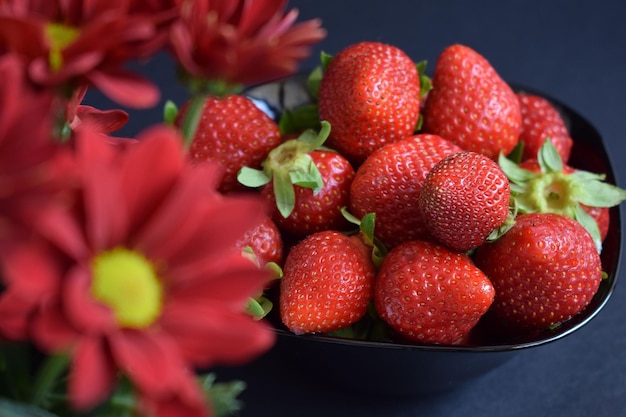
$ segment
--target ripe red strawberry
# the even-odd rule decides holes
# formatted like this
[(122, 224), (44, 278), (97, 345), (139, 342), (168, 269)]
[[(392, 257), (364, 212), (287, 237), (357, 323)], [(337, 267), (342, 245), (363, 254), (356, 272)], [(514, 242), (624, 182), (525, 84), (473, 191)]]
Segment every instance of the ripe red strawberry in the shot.
[(385, 144), (404, 138), (414, 132), (418, 122), (420, 107), (420, 78), (415, 65), (409, 57), (397, 47), (377, 42), (360, 42), (347, 47), (334, 56), (325, 69), (319, 87), (318, 100), (319, 119), (328, 121), (333, 129), (327, 145), (337, 150), (355, 164), (362, 162), (371, 152)]
[(492, 308), (497, 315), (518, 325), (545, 328), (567, 320), (582, 310), (590, 301), (597, 291), (602, 278), (602, 268), (600, 258), (591, 235), (576, 221), (567, 217), (552, 213), (529, 213), (518, 215), (512, 228), (498, 239), (480, 246), (475, 255), (476, 265), (483, 270), (495, 287), (496, 295)]
[(508, 178), (497, 163), (486, 156), (475, 152), (463, 151), (448, 156), (436, 164), (431, 170), (424, 181), (418, 204), (420, 213), (427, 229), (434, 238), (449, 248), (461, 251), (473, 249), (483, 243), (493, 231), (504, 225), (509, 213), (510, 189)]
[(254, 228), (248, 231), (241, 240), (237, 242), (237, 246), (243, 250), (245, 255), (248, 256), (260, 266), (263, 267), (270, 263), (274, 263), (281, 267), (283, 261), (284, 251), (283, 239), (277, 226), (273, 220), (268, 216)]
[(521, 117), (519, 101), (510, 87), (499, 75), (487, 60), (477, 52), (469, 47), (456, 44), (444, 49), (437, 61), (432, 81), (432, 89), (429, 93), (424, 110), (424, 131), (437, 134), (455, 143), (465, 150), (481, 153), (493, 159), (497, 158), (500, 152), (507, 154), (515, 147), (518, 141), (521, 127)]
[[(220, 187), (220, 191), (225, 192), (243, 189), (237, 180), (237, 174), (242, 167), (246, 166), (258, 169), (271, 150), (280, 144), (281, 136), (277, 123), (268, 116), (246, 97), (238, 95), (231, 95), (222, 98), (211, 96), (206, 99), (196, 131), (190, 146), (189, 153), (193, 162), (200, 163), (207, 160), (218, 161), (223, 167), (225, 172)], [(189, 101), (182, 106), (174, 124), (180, 127), (184, 119), (189, 103)]]
[(308, 236), (292, 248), (287, 255), (283, 269), (284, 275), (280, 282), (280, 316), (286, 327), (296, 334), (335, 331), (351, 325), (362, 318), (366, 313), (368, 304), (372, 299), (375, 270), (367, 248), (357, 235), (350, 237), (335, 231), (323, 231)]
[[(332, 229), (343, 230), (349, 225), (340, 210), (347, 206), (349, 201), (349, 187), (354, 175), (354, 167), (338, 152), (317, 150), (309, 152), (309, 155), (319, 172), (323, 186), (317, 189), (299, 186), (293, 186), (295, 197), (293, 210), (285, 218), (278, 208), (275, 209), (272, 218), (281, 230), (294, 236), (302, 236), (319, 231)], [(261, 192), (268, 200), (273, 207), (277, 207), (275, 189), (273, 183), (269, 183), (263, 187)]]
[(433, 166), (443, 158), (453, 153), (461, 151), (459, 147), (436, 135), (426, 134), (418, 134), (384, 146), (371, 154), (357, 170), (351, 185), (349, 211), (359, 219), (369, 213), (376, 213), (375, 234), (389, 249), (405, 241), (426, 237), (427, 233), (420, 214), (416, 207), (424, 179)]
[(494, 299), (494, 288), (483, 272), (477, 268), (466, 254), (454, 251), (432, 242), (416, 240), (406, 242), (392, 249), (384, 259), (376, 279), (374, 298), (375, 307), (380, 317), (402, 336), (419, 342), (449, 344), (459, 343), (471, 330), (488, 310)]
[(350, 183), (354, 175), (354, 167), (340, 154), (331, 150), (323, 150), (322, 146), (330, 131), (330, 125), (323, 120), (318, 134), (310, 128), (296, 138), (288, 140), (272, 150), (262, 164), (263, 170), (252, 169), (244, 166), (237, 178), (241, 183), (251, 187), (262, 187), (261, 193), (267, 198), (275, 209), (272, 218), (283, 232), (299, 237), (318, 231), (332, 229), (341, 229), (349, 225), (340, 210), (348, 205)]
[(558, 110), (546, 99), (542, 97), (525, 93), (518, 93), (517, 96), (519, 100), (522, 120), (522, 126), (519, 140), (524, 146), (522, 156), (522, 160), (536, 158), (539, 151), (545, 140), (549, 138), (561, 156), (563, 162), (567, 162), (571, 152), (573, 141), (569, 134), (567, 127)]

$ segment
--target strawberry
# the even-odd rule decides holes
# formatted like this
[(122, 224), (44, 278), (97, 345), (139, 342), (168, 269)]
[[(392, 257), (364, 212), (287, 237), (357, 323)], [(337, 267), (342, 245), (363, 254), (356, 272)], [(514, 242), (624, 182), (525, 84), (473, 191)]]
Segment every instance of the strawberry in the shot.
[(418, 208), (427, 229), (434, 238), (447, 247), (460, 251), (467, 251), (476, 247), (483, 243), (493, 231), (504, 225), (509, 213), (510, 189), (508, 178), (497, 163), (483, 154), (467, 151), (463, 151), (448, 156), (437, 163), (430, 171), (424, 181), (420, 195)]
[[(605, 175), (572, 168), (564, 164), (558, 152), (550, 140), (546, 140), (539, 151), (537, 159), (518, 164), (503, 156), (499, 157), (499, 164), (511, 182), (511, 191), (520, 213), (547, 212), (560, 214), (576, 220), (582, 224), (592, 236), (599, 251), (601, 251), (603, 238), (607, 232), (601, 232), (600, 227), (605, 230), (604, 219), (609, 215), (601, 210), (585, 209), (585, 206), (596, 208), (606, 208), (618, 205), (626, 199), (626, 190), (605, 182)], [(600, 220), (598, 223), (591, 214)]]
[(279, 297), (281, 319), (287, 328), (297, 334), (335, 331), (353, 325), (366, 314), (368, 305), (372, 298), (375, 269), (366, 246), (357, 235), (349, 237), (339, 232), (329, 230), (311, 234), (295, 245), (288, 253), (284, 265)]
[(517, 93), (520, 105), (522, 124), (519, 141), (523, 144), (522, 160), (537, 158), (537, 154), (546, 139), (550, 139), (560, 155), (563, 162), (567, 162), (570, 156), (573, 140), (569, 135), (567, 127), (558, 110), (546, 99), (542, 97), (525, 93)]
[(591, 236), (581, 224), (570, 218), (555, 213), (527, 213), (518, 215), (513, 226), (497, 240), (480, 246), (475, 253), (475, 263), (489, 278), (495, 287), (496, 295), (492, 309), (499, 316), (517, 325), (544, 328), (553, 326), (570, 318), (578, 313), (589, 303), (596, 292), (602, 279), (602, 269), (600, 257)]
[[(281, 230), (295, 236), (302, 236), (319, 231), (331, 229), (344, 230), (348, 224), (341, 212), (342, 207), (348, 206), (350, 184), (354, 175), (354, 170), (351, 164), (338, 152), (316, 150), (308, 153), (319, 171), (323, 184), (322, 188), (316, 189), (305, 187), (294, 187), (295, 197), (294, 208), (288, 216), (284, 217), (277, 208), (274, 212), (273, 219)], [(268, 184), (263, 188), (262, 193), (275, 207), (276, 202), (275, 188)]]
[(263, 164), (263, 170), (256, 170), (245, 167), (239, 172), (238, 180), (247, 186), (262, 186), (261, 192), (275, 208), (272, 217), (282, 231), (296, 237), (301, 237), (317, 231), (346, 228), (348, 224), (340, 209), (348, 205), (350, 184), (354, 175), (354, 169), (347, 159), (337, 152), (321, 148), (329, 133), (331, 127), (324, 121), (319, 134), (307, 129), (300, 137), (286, 141), (271, 151)]
[(420, 107), (420, 77), (415, 65), (407, 55), (397, 47), (377, 42), (361, 42), (349, 46), (335, 55), (325, 67), (318, 91), (318, 108), (320, 120), (328, 121), (333, 129), (327, 145), (337, 150), (356, 165), (360, 164), (371, 152), (385, 144), (402, 139), (415, 131), (418, 122)]
[[(245, 166), (258, 168), (271, 150), (280, 144), (281, 137), (278, 125), (249, 99), (239, 95), (230, 95), (222, 98), (213, 96), (207, 97), (202, 109), (201, 117), (191, 143), (189, 152), (192, 162), (199, 163), (208, 160), (218, 161), (224, 169), (224, 175), (219, 188), (221, 192), (240, 191), (243, 187), (237, 182), (237, 175), (240, 169)], [(180, 127), (184, 119), (189, 103), (188, 101), (181, 108), (174, 122), (176, 126)]]
[(376, 219), (375, 234), (389, 249), (405, 241), (428, 236), (425, 227), (416, 206), (424, 179), (432, 167), (439, 161), (450, 154), (461, 151), (459, 147), (436, 135), (418, 134), (384, 146), (371, 154), (359, 167), (356, 172), (350, 188), (350, 212), (359, 219), (369, 213), (375, 213)]
[(455, 143), (465, 150), (481, 153), (495, 160), (501, 152), (508, 154), (517, 145), (521, 128), (521, 117), (519, 100), (513, 91), (484, 57), (469, 47), (456, 44), (444, 49), (438, 58), (432, 81), (432, 89), (429, 93), (424, 109), (424, 131), (439, 135)]
[(379, 316), (393, 329), (399, 334), (411, 340), (427, 343), (451, 344), (458, 343), (466, 336), (488, 310), (494, 299), (494, 288), (483, 272), (475, 266), (470, 257), (463, 253), (457, 252), (432, 242), (413, 240), (401, 244), (390, 251), (383, 261), (376, 279), (374, 303)]
[(270, 263), (274, 263), (280, 266), (283, 260), (284, 250), (283, 240), (277, 225), (268, 215), (254, 228), (246, 232), (243, 238), (236, 245), (244, 251), (244, 255), (248, 256), (260, 266), (265, 266)]

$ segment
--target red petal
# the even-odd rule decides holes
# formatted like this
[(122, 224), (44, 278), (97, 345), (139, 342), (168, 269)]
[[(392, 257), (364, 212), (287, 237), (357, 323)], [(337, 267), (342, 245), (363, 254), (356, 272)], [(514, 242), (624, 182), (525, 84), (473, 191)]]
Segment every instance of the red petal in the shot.
[(150, 81), (134, 73), (120, 69), (116, 71), (98, 72), (95, 71), (89, 74), (90, 80), (103, 94), (122, 105), (135, 108), (148, 108), (157, 105), (160, 98), (160, 90)]
[(183, 298), (188, 302), (204, 302), (214, 300), (238, 308), (244, 304), (248, 297), (255, 295), (263, 288), (271, 274), (266, 270), (260, 268), (241, 256), (239, 251), (229, 253), (224, 253), (218, 256), (207, 256), (200, 262), (182, 264), (179, 266), (171, 265), (167, 272), (170, 285), (170, 292), (175, 300)]
[(139, 389), (151, 396), (158, 396), (175, 391), (181, 379), (185, 377), (186, 368), (175, 345), (164, 335), (132, 330), (122, 330), (111, 339), (111, 347), (115, 361), (121, 369)]
[(79, 336), (75, 330), (69, 324), (65, 319), (62, 313), (61, 306), (57, 303), (53, 304), (48, 304), (44, 306), (34, 319), (32, 325), (32, 336), (34, 341), (46, 352), (60, 352), (69, 349)]
[(100, 334), (109, 332), (115, 329), (117, 326), (115, 319), (111, 310), (95, 300), (90, 293), (91, 278), (89, 272), (77, 265), (72, 271), (68, 273), (64, 282), (63, 297), (63, 307), (68, 320), (82, 333), (93, 334)]
[(99, 404), (102, 401), (113, 391), (116, 383), (116, 371), (115, 366), (103, 340), (99, 338), (83, 338), (77, 346), (75, 351), (68, 384), (69, 399), (73, 407), (78, 410), (88, 410)]
[(126, 237), (128, 219), (122, 205), (123, 198), (121, 190), (121, 176), (118, 168), (111, 162), (116, 155), (112, 146), (104, 141), (103, 137), (90, 124), (82, 124), (78, 130), (76, 141), (84, 186), (84, 198), (87, 221), (87, 233), (92, 248), (97, 251), (109, 248), (117, 244)]
[(261, 321), (257, 321), (243, 312), (239, 313), (226, 310), (217, 305), (193, 303), (195, 304), (176, 303), (168, 307), (167, 312), (162, 318), (161, 323), (164, 329), (173, 336), (186, 358), (198, 366), (206, 367), (216, 363), (229, 364), (242, 364), (270, 348), (274, 341), (274, 333), (268, 325)]
[(31, 299), (25, 300), (19, 292), (13, 291), (10, 286), (0, 294), (0, 335), (5, 338), (12, 340), (23, 341), (28, 339), (30, 322), (31, 316), (36, 307), (36, 303)]
[(98, 132), (109, 133), (117, 131), (126, 124), (129, 118), (129, 114), (122, 110), (111, 110), (103, 111), (90, 106), (81, 105), (76, 108), (76, 115), (81, 122), (88, 122), (92, 124)]
[(124, 201), (127, 207), (129, 218), (136, 223), (130, 226), (133, 231), (139, 224), (143, 224), (156, 208), (160, 206), (161, 201), (173, 186), (184, 165), (184, 160), (181, 147), (182, 139), (171, 129), (160, 127), (142, 132), (138, 137), (138, 143), (126, 153), (122, 166), (122, 182)]

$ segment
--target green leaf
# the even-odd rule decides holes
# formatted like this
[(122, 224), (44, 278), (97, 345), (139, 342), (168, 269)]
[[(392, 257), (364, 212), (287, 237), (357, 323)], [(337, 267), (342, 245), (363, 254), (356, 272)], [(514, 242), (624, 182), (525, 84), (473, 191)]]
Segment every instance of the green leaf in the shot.
[(213, 408), (215, 417), (224, 417), (229, 416), (241, 411), (243, 404), (238, 398), (241, 393), (246, 389), (246, 384), (242, 381), (234, 381), (217, 383), (215, 374), (211, 373), (200, 377), (200, 383), (204, 393), (209, 400)]
[(322, 69), (325, 70), (328, 66), (330, 62), (333, 58), (333, 55), (327, 53), (323, 51), (322, 51), (320, 55), (321, 63), (322, 65)]
[(317, 191), (321, 189), (324, 185), (322, 177), (317, 167), (309, 154), (303, 154), (295, 160), (293, 165), (289, 171), (289, 177), (292, 184), (303, 187), (312, 189)]
[(581, 190), (577, 196), (577, 200), (581, 203), (593, 207), (611, 207), (619, 205), (622, 201), (626, 200), (626, 190), (599, 180), (589, 180), (581, 183), (582, 185)]
[(282, 216), (286, 219), (291, 214), (295, 206), (295, 192), (288, 172), (279, 171), (274, 173), (273, 180), (273, 188), (277, 207)]
[(34, 384), (30, 401), (33, 405), (40, 406), (46, 406), (54, 390), (58, 385), (62, 376), (63, 376), (68, 367), (70, 360), (70, 356), (66, 354), (56, 354), (48, 356), (37, 373)]
[(420, 81), (420, 99), (423, 99), (428, 93), (428, 92), (432, 90), (432, 83), (431, 78), (426, 75), (427, 60), (423, 60), (414, 64), (418, 72), (419, 77)]
[(594, 218), (589, 215), (578, 203), (575, 208), (574, 215), (574, 219), (580, 223), (590, 234), (596, 246), (598, 253), (601, 253), (602, 249), (602, 243), (601, 234), (597, 223)]
[(323, 76), (323, 69), (322, 64), (313, 69), (309, 75), (307, 79), (306, 86), (307, 84), (307, 89), (314, 101), (317, 101), (319, 91), (319, 87)]
[(287, 110), (282, 113), (278, 123), (280, 131), (283, 135), (293, 133), (299, 133), (308, 129), (319, 130), (320, 128), (320, 123), (319, 119), (318, 108), (316, 104), (310, 104), (308, 105), (301, 106), (291, 110)]
[(257, 299), (250, 297), (246, 308), (246, 312), (250, 315), (257, 319), (263, 318), (266, 314), (265, 310), (261, 304)]
[(349, 222), (358, 226), (360, 226), (361, 222), (362, 221), (348, 211), (347, 207), (342, 207), (340, 210), (344, 218)]
[(271, 181), (271, 177), (267, 175), (264, 171), (251, 168), (247, 167), (242, 167), (239, 172), (237, 177), (238, 182), (247, 187), (255, 188), (263, 186)]
[(563, 169), (563, 164), (562, 159), (560, 155), (552, 142), (548, 137), (545, 141), (541, 147), (538, 153), (538, 162), (541, 168), (542, 172), (546, 173), (555, 172), (561, 172)]
[(167, 100), (164, 105), (163, 116), (164, 123), (168, 125), (173, 126), (179, 111), (178, 108), (174, 102), (170, 100)]
[(322, 146), (329, 136), (331, 128), (330, 123), (326, 121), (320, 121), (320, 127), (319, 132), (312, 129), (309, 129), (302, 133), (296, 140), (304, 144), (301, 150), (303, 152), (307, 152), (312, 151), (318, 149)]
[(532, 172), (521, 167), (517, 164), (509, 159), (500, 152), (498, 163), (500, 167), (508, 178), (511, 181), (517, 184), (522, 184), (530, 180), (538, 175), (538, 174)]

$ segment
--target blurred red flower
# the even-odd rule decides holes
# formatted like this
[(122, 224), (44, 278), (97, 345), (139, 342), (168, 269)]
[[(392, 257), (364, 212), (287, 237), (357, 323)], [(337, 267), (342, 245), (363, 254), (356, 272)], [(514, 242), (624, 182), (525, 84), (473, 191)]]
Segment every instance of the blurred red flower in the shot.
[(171, 49), (178, 62), (191, 77), (212, 81), (219, 81), (234, 85), (247, 85), (268, 81), (289, 75), (297, 70), (297, 63), (308, 56), (312, 45), (324, 38), (326, 34), (319, 19), (309, 20), (295, 24), (298, 14), (296, 9), (285, 12), (286, 0), (180, 0), (180, 18), (171, 25)]
[(15, 234), (20, 228), (20, 224), (28, 225), (28, 219), (24, 219), (24, 213), (33, 207), (44, 207), (51, 204), (67, 188), (71, 186), (73, 174), (69, 154), (61, 150), (58, 144), (52, 138), (52, 119), (54, 96), (47, 90), (34, 90), (24, 77), (24, 64), (17, 56), (9, 55), (0, 56), (0, 124), (0, 249), (3, 249), (3, 242), (15, 238)]
[[(194, 168), (187, 164), (180, 137), (171, 128), (156, 127), (141, 134), (134, 145), (123, 148), (110, 146), (87, 122), (78, 129), (74, 144), (76, 161), (81, 174), (77, 200), (71, 207), (28, 212), (33, 228), (48, 238), (51, 246), (27, 242), (14, 247), (13, 256), (2, 257), (7, 287), (0, 297), (0, 328), (25, 329), (45, 352), (69, 351), (72, 357), (68, 389), (71, 402), (77, 409), (86, 409), (105, 399), (117, 382), (117, 370), (128, 377), (149, 406), (190, 411), (199, 410), (197, 415), (206, 415), (207, 409), (200, 407), (201, 391), (191, 371), (196, 367), (206, 367), (218, 363), (242, 363), (269, 348), (275, 338), (267, 324), (254, 320), (244, 312), (248, 299), (262, 289), (268, 274), (243, 257), (235, 244), (247, 230), (259, 223), (266, 208), (261, 200), (253, 197), (224, 197), (216, 191), (220, 173), (214, 165), (208, 164)], [(24, 298), (38, 302), (22, 303)]]
[(123, 67), (129, 60), (147, 56), (161, 46), (154, 43), (154, 39), (159, 38), (154, 17), (146, 13), (130, 13), (134, 0), (95, 0), (87, 2), (80, 0), (1, 0), (0, 5), (0, 53), (16, 53), (28, 60), (27, 73), (33, 82), (43, 86), (52, 86), (71, 90), (82, 84), (92, 85), (101, 90), (103, 94), (123, 105), (142, 108), (154, 106), (159, 100), (159, 89), (146, 79)]

